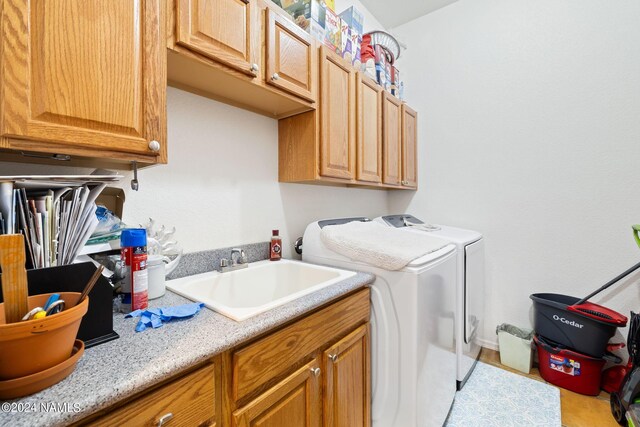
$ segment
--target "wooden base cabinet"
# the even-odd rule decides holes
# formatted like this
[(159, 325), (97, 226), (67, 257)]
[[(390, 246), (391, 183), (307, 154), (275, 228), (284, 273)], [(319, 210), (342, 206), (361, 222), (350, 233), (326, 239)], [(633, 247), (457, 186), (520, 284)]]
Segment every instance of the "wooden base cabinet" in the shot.
[(98, 418), (92, 417), (81, 424), (85, 425), (109, 427), (114, 426), (141, 427), (161, 425), (180, 427), (202, 426), (217, 427), (223, 425), (219, 422), (220, 412), (219, 395), (219, 385), (220, 379), (219, 364), (217, 360), (195, 371), (145, 394), (138, 398), (130, 399), (129, 403), (116, 409), (109, 408), (103, 411), (108, 414)]
[(370, 425), (370, 401), (371, 397), (370, 386), (370, 342), (369, 323), (359, 327), (332, 346), (323, 353), (324, 379), (324, 426), (346, 427)]
[(253, 426), (352, 427), (370, 427), (371, 376), (370, 371), (370, 289), (363, 288), (259, 338), (218, 355), (205, 365), (144, 392), (81, 420), (75, 425), (108, 426), (116, 425), (137, 426), (165, 425), (172, 426), (222, 426), (245, 427)]
[(63, 154), (121, 160), (135, 160), (145, 163), (166, 163), (166, 40), (164, 36), (165, 2), (157, 0), (111, 1), (91, 0), (0, 0), (0, 149)]
[(354, 427), (370, 425), (370, 375), (369, 320), (370, 314), (369, 289), (363, 289), (321, 310), (311, 314), (257, 341), (232, 352), (227, 358), (230, 368), (226, 370), (228, 390), (223, 407), (232, 415), (230, 424), (234, 426), (335, 426)]
[(233, 413), (233, 426), (242, 427), (258, 426), (265, 427), (298, 426), (303, 427), (318, 427), (322, 425), (321, 420), (322, 398), (321, 393), (322, 389), (320, 375), (321, 371), (319, 361), (315, 360), (305, 365), (278, 384), (261, 395), (240, 409)]

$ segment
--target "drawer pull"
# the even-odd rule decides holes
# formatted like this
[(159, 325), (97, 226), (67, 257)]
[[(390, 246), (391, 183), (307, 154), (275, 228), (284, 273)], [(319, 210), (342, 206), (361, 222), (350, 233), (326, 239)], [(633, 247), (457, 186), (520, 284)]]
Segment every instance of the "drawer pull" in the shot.
[(159, 418), (157, 425), (157, 427), (161, 427), (167, 423), (173, 418), (173, 414), (172, 413), (168, 413)]
[(318, 377), (319, 376), (321, 372), (320, 368), (316, 367), (317, 368), (310, 368), (310, 369), (314, 376)]
[(337, 354), (331, 354), (333, 355), (329, 355), (328, 357), (332, 362), (336, 362), (337, 358), (338, 358)]

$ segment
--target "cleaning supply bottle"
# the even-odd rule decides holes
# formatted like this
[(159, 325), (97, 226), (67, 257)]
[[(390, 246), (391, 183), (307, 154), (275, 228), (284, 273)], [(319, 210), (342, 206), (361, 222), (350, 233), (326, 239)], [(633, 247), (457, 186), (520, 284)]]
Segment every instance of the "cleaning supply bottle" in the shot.
[(125, 272), (122, 287), (123, 296), (122, 307), (125, 312), (128, 312), (140, 309), (146, 309), (148, 305), (148, 284), (147, 259), (147, 237), (145, 229), (124, 229), (121, 233), (121, 257), (124, 267)]
[(282, 244), (282, 240), (279, 236), (279, 230), (273, 230), (272, 233), (270, 248), (270, 261), (277, 261), (281, 259)]

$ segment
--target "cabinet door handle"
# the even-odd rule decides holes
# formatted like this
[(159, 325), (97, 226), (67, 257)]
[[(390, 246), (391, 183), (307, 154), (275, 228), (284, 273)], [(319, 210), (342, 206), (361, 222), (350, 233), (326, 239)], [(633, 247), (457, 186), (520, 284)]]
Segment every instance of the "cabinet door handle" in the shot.
[(328, 357), (332, 362), (336, 362), (338, 357), (337, 354), (331, 354), (333, 355), (328, 355)]
[(271, 77), (272, 81), (273, 79), (274, 81), (279, 79), (279, 77), (278, 73), (274, 73)]
[(254, 63), (251, 66), (250, 70), (253, 74), (257, 74), (258, 70), (259, 72), (259, 68), (258, 64)]
[(158, 152), (159, 151), (161, 147), (159, 142), (157, 140), (153, 140), (149, 142), (148, 146), (150, 150), (154, 152)]
[(173, 418), (173, 414), (171, 413), (167, 413), (159, 418), (157, 425), (157, 427), (161, 427), (167, 423)]
[(318, 377), (319, 376), (321, 372), (320, 368), (316, 367), (317, 368), (310, 368), (310, 369), (314, 376)]

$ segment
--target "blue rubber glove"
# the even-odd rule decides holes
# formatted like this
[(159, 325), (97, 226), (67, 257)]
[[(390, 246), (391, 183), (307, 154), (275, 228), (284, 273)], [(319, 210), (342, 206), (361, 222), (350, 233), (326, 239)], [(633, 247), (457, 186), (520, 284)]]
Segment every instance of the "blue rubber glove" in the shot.
[(148, 327), (159, 328), (166, 322), (177, 319), (184, 319), (192, 317), (199, 312), (204, 305), (204, 303), (199, 302), (197, 303), (190, 303), (177, 306), (172, 306), (141, 310), (136, 310), (126, 315), (125, 318), (141, 317), (135, 329), (137, 333), (143, 331)]

